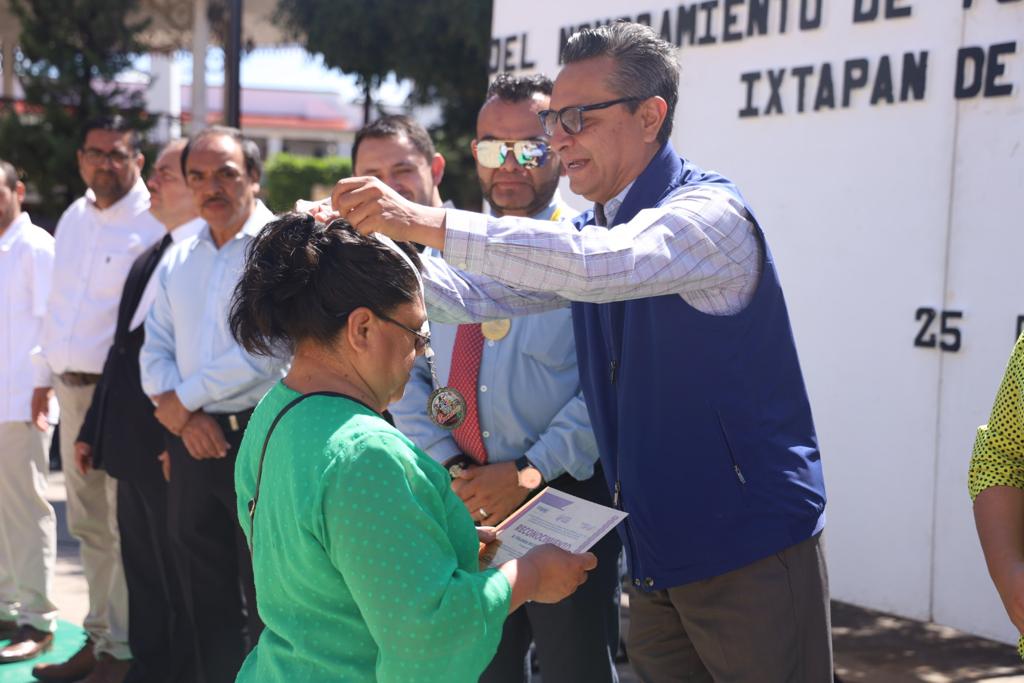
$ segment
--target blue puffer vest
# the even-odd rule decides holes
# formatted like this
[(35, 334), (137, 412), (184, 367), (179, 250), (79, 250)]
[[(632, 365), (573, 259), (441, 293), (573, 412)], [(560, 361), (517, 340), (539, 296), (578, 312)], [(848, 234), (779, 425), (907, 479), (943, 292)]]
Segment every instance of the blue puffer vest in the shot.
[[(761, 227), (756, 226), (766, 254), (761, 278), (750, 304), (736, 315), (714, 316), (697, 311), (676, 294), (607, 304), (573, 303), (573, 318), (582, 385), (599, 445), (605, 475), (612, 490), (619, 488), (619, 505), (630, 515), (620, 528), (635, 586), (643, 590), (663, 589), (729, 572), (808, 538), (824, 528), (825, 491), (817, 440), (782, 290)], [(682, 159), (666, 144), (634, 183), (615, 217), (615, 224), (628, 222), (642, 209), (660, 205), (680, 186), (716, 185), (746, 204), (736, 187), (724, 177), (701, 169)], [(578, 228), (593, 222), (592, 210), (575, 219)]]

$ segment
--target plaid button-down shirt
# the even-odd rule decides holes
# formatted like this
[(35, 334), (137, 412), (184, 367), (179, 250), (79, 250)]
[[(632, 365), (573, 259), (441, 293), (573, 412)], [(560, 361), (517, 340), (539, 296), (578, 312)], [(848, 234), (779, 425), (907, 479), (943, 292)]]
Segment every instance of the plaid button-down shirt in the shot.
[[(761, 274), (763, 249), (755, 227), (741, 203), (730, 194), (713, 186), (682, 187), (662, 205), (639, 212), (632, 220), (610, 229), (591, 224), (578, 231), (569, 224), (510, 217), (496, 218), (470, 212), (449, 210), (446, 219), (445, 260), (425, 258), (425, 286), (432, 319), (449, 322), (508, 317), (566, 306), (571, 301), (602, 303), (677, 293), (697, 310), (714, 315), (730, 315), (743, 309), (752, 298)], [(611, 223), (629, 187), (601, 208)]]

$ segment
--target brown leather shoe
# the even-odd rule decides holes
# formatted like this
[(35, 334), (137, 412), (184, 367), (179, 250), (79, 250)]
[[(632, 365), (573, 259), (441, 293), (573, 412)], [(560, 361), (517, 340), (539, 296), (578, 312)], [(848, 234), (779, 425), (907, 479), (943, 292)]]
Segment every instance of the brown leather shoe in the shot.
[(131, 665), (131, 660), (118, 660), (106, 653), (101, 653), (98, 658), (94, 670), (80, 683), (123, 683), (127, 673)]
[(90, 674), (96, 665), (96, 659), (93, 651), (94, 643), (91, 638), (87, 638), (84, 645), (78, 652), (65, 662), (57, 664), (45, 663), (36, 665), (32, 670), (32, 675), (36, 678), (47, 683), (72, 683), (81, 679)]
[(36, 657), (52, 648), (54, 637), (52, 633), (42, 631), (28, 625), (22, 625), (11, 639), (10, 643), (0, 650), (0, 664), (24, 661)]

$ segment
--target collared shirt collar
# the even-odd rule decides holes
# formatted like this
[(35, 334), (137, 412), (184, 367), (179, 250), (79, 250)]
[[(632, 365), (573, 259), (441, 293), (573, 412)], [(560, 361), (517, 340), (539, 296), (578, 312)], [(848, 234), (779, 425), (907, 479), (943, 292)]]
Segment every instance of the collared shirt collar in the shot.
[(25, 225), (32, 224), (28, 212), (21, 212), (11, 223), (0, 237), (0, 251), (6, 252), (12, 248), (15, 240), (22, 230)]
[[(561, 199), (559, 191), (557, 189), (551, 199), (549, 205), (530, 217), (532, 220), (550, 220), (555, 212), (561, 208), (564, 212), (564, 205)], [(499, 217), (494, 210), (494, 207), (489, 205), (490, 215)]]
[(85, 196), (89, 208), (109, 220), (130, 219), (142, 210), (148, 208), (150, 197), (149, 191), (141, 177), (140, 177), (129, 191), (121, 198), (105, 209), (101, 209), (96, 203), (96, 196), (92, 188), (86, 189)]
[[(614, 223), (617, 213), (630, 190), (636, 182), (635, 180), (628, 184), (614, 197), (606, 202), (602, 207), (605, 220), (605, 225), (609, 226)], [(598, 210), (599, 204), (595, 204), (595, 214)]]
[[(257, 199), (254, 207), (250, 215), (241, 228), (229, 241), (251, 238), (257, 235), (267, 223), (275, 219), (275, 215), (271, 212), (261, 200)], [(204, 221), (202, 227), (197, 233), (198, 237), (196, 244), (200, 242), (206, 242), (217, 249), (209, 225)]]
[(178, 243), (198, 234), (206, 225), (202, 218), (197, 217), (172, 229), (170, 232), (173, 243)]

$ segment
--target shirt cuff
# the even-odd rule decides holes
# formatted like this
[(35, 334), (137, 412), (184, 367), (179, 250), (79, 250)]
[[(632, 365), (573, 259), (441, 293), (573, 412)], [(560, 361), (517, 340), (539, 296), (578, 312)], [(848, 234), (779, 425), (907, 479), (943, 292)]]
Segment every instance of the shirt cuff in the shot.
[(564, 466), (552, 457), (546, 449), (537, 447), (542, 443), (538, 441), (531, 448), (526, 451), (525, 455), (529, 461), (542, 475), (545, 483), (549, 483), (566, 472)]
[(35, 349), (31, 356), (32, 371), (34, 384), (34, 387), (52, 387), (53, 383), (53, 377), (52, 372), (43, 356)]
[(426, 450), (429, 456), (436, 462), (443, 465), (448, 460), (462, 453), (457, 444), (451, 439), (443, 439)]
[(180, 383), (174, 390), (183, 406), (191, 412), (195, 412), (202, 408), (208, 402), (208, 398), (202, 386), (202, 382), (199, 376), (194, 376)]
[(451, 209), (446, 212), (446, 227), (444, 257), (445, 261), (458, 269), (479, 272), (483, 262), (488, 230), (488, 216), (478, 213)]

